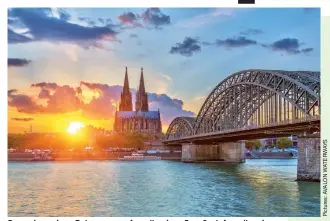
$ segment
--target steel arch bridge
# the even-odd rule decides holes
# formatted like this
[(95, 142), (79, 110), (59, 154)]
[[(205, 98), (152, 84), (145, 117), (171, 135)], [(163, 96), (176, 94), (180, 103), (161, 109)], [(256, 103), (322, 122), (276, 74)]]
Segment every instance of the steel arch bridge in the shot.
[(320, 119), (320, 72), (302, 71), (260, 70), (255, 69), (241, 71), (231, 75), (218, 84), (209, 95), (203, 104), (196, 118), (190, 117), (179, 117), (174, 119), (167, 130), (166, 137), (167, 140), (177, 140), (188, 137), (201, 136), (209, 134), (231, 132), (278, 125), (288, 125), (297, 122), (306, 122)]
[(182, 137), (187, 137), (193, 135), (193, 127), (195, 120), (195, 118), (193, 117), (177, 117), (170, 124), (166, 134), (166, 139), (178, 139)]

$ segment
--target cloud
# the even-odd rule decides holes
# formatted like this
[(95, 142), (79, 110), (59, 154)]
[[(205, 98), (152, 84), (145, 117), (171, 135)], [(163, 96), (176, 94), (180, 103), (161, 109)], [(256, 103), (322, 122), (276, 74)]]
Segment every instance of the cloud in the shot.
[(91, 27), (97, 26), (102, 27), (115, 27), (118, 26), (113, 24), (111, 19), (109, 18), (98, 18), (94, 19), (90, 17), (89, 17), (82, 16), (78, 17), (78, 20), (86, 24)]
[(82, 91), (81, 87), (76, 87), (75, 90), (77, 95), (82, 95)]
[(35, 41), (46, 41), (56, 43), (69, 43), (78, 45), (85, 49), (94, 48), (104, 48), (103, 42), (112, 42), (117, 41), (116, 36), (119, 33), (108, 26), (96, 26), (90, 27), (68, 22), (71, 16), (63, 10), (56, 11), (60, 14), (56, 15), (52, 9), (46, 8), (12, 8), (8, 10), (9, 18), (17, 20), (25, 26), (28, 31), (24, 33), (19, 33), (15, 32), (15, 26), (8, 28), (8, 41), (10, 44), (17, 43), (23, 43)]
[(189, 117), (196, 116), (194, 112), (188, 110), (184, 110), (183, 107), (184, 104), (182, 100), (170, 98), (168, 95), (164, 94), (148, 93), (149, 107), (150, 110), (155, 110), (159, 109), (161, 114), (161, 118), (163, 125), (169, 125), (174, 118), (181, 116), (185, 117)]
[(92, 19), (88, 17), (78, 17), (78, 21), (79, 20), (86, 23), (90, 26), (95, 26), (96, 25), (96, 21), (95, 21)]
[(83, 113), (85, 116), (90, 118), (105, 119), (113, 118), (116, 109), (116, 105), (118, 102), (122, 91), (122, 87), (120, 86), (108, 86), (107, 84), (93, 83), (81, 81), (80, 83), (80, 87), (82, 88), (84, 87), (99, 94), (99, 96), (94, 96), (91, 101), (87, 104), (84, 105), (83, 109)]
[(142, 27), (142, 26), (139, 22), (138, 20), (139, 18), (140, 17), (132, 12), (125, 12), (119, 16), (118, 17), (119, 21), (123, 24), (133, 25), (131, 26), (135, 27)]
[(304, 53), (308, 53), (314, 50), (313, 48), (305, 48), (300, 50), (302, 51), (300, 52)]
[(8, 43), (11, 44), (26, 43), (34, 41), (32, 38), (25, 36), (21, 34), (17, 33), (11, 29), (9, 27), (8, 30)]
[(257, 35), (262, 34), (265, 32), (260, 29), (256, 29), (250, 28), (248, 29), (247, 29), (244, 31), (240, 32), (241, 35), (247, 35), (245, 36), (252, 35)]
[(229, 49), (233, 48), (237, 48), (250, 46), (253, 45), (257, 45), (258, 43), (257, 41), (240, 36), (241, 37), (236, 37), (228, 38), (223, 40), (219, 39), (216, 39), (214, 43), (208, 42), (202, 42), (202, 44), (207, 46), (210, 45), (215, 45), (219, 47), (225, 47)]
[(44, 112), (44, 110), (43, 106), (39, 105), (37, 105), (35, 100), (31, 97), (23, 94), (16, 94), (17, 92), (17, 90), (12, 90), (8, 91), (8, 105), (16, 108), (18, 112), (29, 113), (40, 113)]
[[(98, 20), (101, 24), (105, 24), (106, 21), (102, 18), (98, 18)], [(110, 19), (110, 21), (111, 21), (111, 20)]]
[(70, 20), (71, 19), (71, 15), (63, 9), (58, 8), (56, 9), (57, 8), (52, 8), (52, 10), (53, 14), (61, 20), (66, 21)]
[(148, 25), (153, 28), (159, 29), (163, 28), (161, 27), (167, 25), (171, 24), (170, 17), (170, 16), (163, 14), (159, 8), (147, 8), (146, 11), (142, 13), (141, 17), (144, 23), (144, 24)]
[(207, 46), (214, 45), (216, 44), (214, 43), (203, 41), (202, 44), (203, 45)]
[[(306, 54), (311, 52), (315, 49), (310, 47), (308, 48), (301, 48), (301, 46), (305, 44), (300, 42), (299, 41), (299, 40), (295, 38), (284, 38), (280, 40), (274, 42), (270, 44), (262, 44), (255, 40), (250, 39), (244, 36), (239, 36), (241, 37), (236, 37), (228, 38), (223, 40), (219, 39), (216, 39), (214, 43), (210, 42), (202, 42), (202, 44), (207, 46), (214, 45), (218, 46), (219, 47), (225, 47), (229, 49), (234, 48), (249, 47), (247, 46), (257, 45), (262, 46), (262, 47), (271, 49), (273, 51), (281, 51), (291, 55), (302, 54)], [(246, 35), (256, 34), (260, 31), (253, 30), (252, 32), (250, 28), (250, 32), (246, 31)]]
[(271, 44), (262, 44), (262, 46), (270, 49), (274, 51), (277, 51), (284, 52), (291, 55), (295, 55), (303, 53), (304, 54), (308, 53), (314, 50), (313, 48), (305, 48), (301, 49), (301, 45), (305, 45), (298, 40), (299, 39), (293, 38), (283, 38), (283, 39), (276, 41)]
[[(41, 92), (36, 96), (30, 96), (22, 94), (17, 94), (17, 90), (13, 89), (8, 91), (8, 105), (16, 108), (18, 112), (29, 113), (52, 114), (67, 113), (77, 111), (81, 111), (83, 116), (89, 119), (109, 119), (114, 118), (116, 109), (120, 100), (120, 95), (123, 89), (123, 86), (113, 85), (110, 86), (106, 84), (88, 82), (82, 81), (80, 83), (80, 87), (74, 87), (67, 85), (58, 85), (55, 83), (46, 83), (44, 82), (33, 84), (33, 87), (39, 87)], [(165, 94), (148, 93), (149, 109), (154, 110), (160, 109), (162, 121), (164, 125), (169, 124), (175, 117), (182, 116), (193, 116), (196, 114), (183, 108), (184, 102), (178, 99), (172, 98)], [(95, 93), (92, 99), (84, 102), (83, 97), (84, 91), (91, 91)], [(131, 89), (133, 105), (135, 102), (136, 89)], [(46, 101), (44, 105), (37, 105), (38, 99), (43, 99)], [(161, 75), (166, 78), (167, 75)]]
[(257, 41), (249, 39), (245, 37), (238, 37), (234, 38), (228, 38), (224, 40), (217, 39), (215, 43), (218, 46), (223, 46), (229, 48), (233, 48), (244, 47), (254, 45), (258, 44), (257, 43)]
[[(31, 87), (39, 87), (40, 91), (37, 97), (20, 94), (16, 94), (18, 90), (12, 90), (8, 91), (8, 105), (17, 109), (17, 111), (27, 113), (67, 113), (76, 111), (82, 109), (83, 103), (79, 98), (76, 92), (76, 89), (68, 85), (59, 86), (55, 83), (50, 83), (40, 82), (42, 83), (32, 84)], [(46, 105), (41, 105), (37, 104), (37, 99), (46, 99)]]
[(78, 97), (74, 88), (68, 85), (64, 85), (62, 86), (57, 86), (57, 87), (48, 99), (47, 102), (46, 111), (49, 113), (65, 113), (72, 112), (80, 110), (83, 105), (83, 103)]
[(239, 9), (221, 8), (215, 8), (217, 9), (212, 9), (211, 12), (206, 13), (195, 16), (191, 18), (180, 21), (176, 24), (177, 26), (185, 28), (194, 28), (198, 27), (212, 23), (223, 21), (233, 16)]
[(18, 58), (8, 58), (8, 67), (23, 67), (27, 65), (32, 61), (30, 60)]
[(58, 86), (56, 83), (51, 83), (43, 82), (39, 82), (41, 83), (33, 84), (32, 83), (31, 87), (37, 87), (47, 89), (55, 90)]
[(30, 118), (20, 118), (14, 117), (16, 118), (11, 118), (11, 120), (20, 121), (24, 121), (29, 122), (27, 121), (32, 121), (35, 119), (28, 117)]
[(133, 13), (134, 12), (125, 12), (119, 16), (118, 17), (119, 22), (120, 21), (121, 25), (128, 25), (128, 27), (121, 27), (122, 29), (129, 28), (133, 28), (140, 27), (138, 28), (157, 29), (162, 29), (163, 26), (169, 25), (171, 24), (170, 17), (170, 16), (163, 14), (159, 8), (147, 8), (141, 15)]
[(19, 91), (16, 89), (10, 89), (12, 90), (8, 90), (8, 96), (14, 93), (17, 93)]
[(16, 20), (12, 18), (8, 18), (7, 23), (8, 21), (8, 25), (15, 25), (16, 24)]
[(42, 83), (32, 84), (31, 87), (38, 87), (41, 89), (38, 95), (39, 100), (40, 99), (47, 99), (47, 104), (44, 111), (48, 113), (63, 113), (76, 111), (80, 109), (83, 104), (83, 103), (78, 97), (79, 90), (68, 85), (66, 85), (61, 86), (54, 83), (40, 82)]
[(43, 99), (50, 99), (51, 97), (50, 91), (46, 89), (42, 88), (38, 96), (38, 98)]
[(199, 44), (199, 40), (196, 38), (186, 37), (182, 43), (176, 43), (176, 46), (171, 47), (170, 53), (173, 54), (179, 54), (183, 56), (189, 57), (193, 55), (193, 54), (201, 51), (201, 48)]
[[(116, 104), (119, 104), (120, 99), (120, 95), (123, 89), (123, 86), (110, 86), (106, 84), (95, 83), (91, 83), (82, 81), (80, 86), (84, 86), (93, 91), (98, 92), (100, 96), (93, 98), (91, 102), (85, 106), (83, 111), (87, 116), (91, 117), (106, 118), (110, 118), (114, 117), (115, 109)], [(167, 126), (175, 117), (182, 116), (192, 116), (196, 115), (193, 112), (183, 109), (183, 101), (178, 99), (174, 99), (165, 94), (149, 93), (148, 92), (149, 110), (155, 110), (160, 109), (162, 121)], [(135, 98), (136, 90), (131, 88), (132, 97), (132, 101), (135, 105)]]

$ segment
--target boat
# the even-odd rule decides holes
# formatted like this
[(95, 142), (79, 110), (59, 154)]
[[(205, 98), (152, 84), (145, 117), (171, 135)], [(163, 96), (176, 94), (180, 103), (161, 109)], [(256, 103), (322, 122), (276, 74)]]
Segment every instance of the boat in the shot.
[(53, 161), (54, 159), (54, 158), (50, 156), (51, 151), (49, 150), (39, 151), (39, 150), (35, 152), (31, 152), (34, 154), (34, 159), (31, 161)]
[(118, 158), (119, 160), (132, 161), (136, 161), (153, 160), (161, 160), (161, 157), (155, 156), (146, 156), (140, 153), (133, 153), (129, 156), (125, 156), (122, 158)]

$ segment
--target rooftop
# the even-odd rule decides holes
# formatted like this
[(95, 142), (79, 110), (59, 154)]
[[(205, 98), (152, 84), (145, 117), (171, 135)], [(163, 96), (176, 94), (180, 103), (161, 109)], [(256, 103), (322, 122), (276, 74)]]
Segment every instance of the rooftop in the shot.
[(117, 111), (117, 117), (124, 118), (125, 118), (142, 117), (152, 119), (159, 119), (159, 112), (157, 111), (150, 111), (146, 112), (142, 111)]

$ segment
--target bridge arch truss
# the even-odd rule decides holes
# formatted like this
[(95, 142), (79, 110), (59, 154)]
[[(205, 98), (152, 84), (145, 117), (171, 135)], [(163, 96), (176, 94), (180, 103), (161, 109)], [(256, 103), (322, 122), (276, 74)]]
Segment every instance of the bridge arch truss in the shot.
[(175, 139), (183, 137), (190, 136), (193, 134), (193, 127), (195, 120), (195, 118), (193, 117), (178, 117), (174, 119), (169, 126), (166, 135), (166, 139)]
[(262, 70), (253, 69), (238, 72), (231, 75), (218, 84), (209, 95), (203, 104), (196, 118), (192, 117), (177, 117), (171, 123), (167, 131), (166, 136), (166, 140), (176, 139), (217, 132), (241, 130), (242, 128), (257, 127), (261, 127), (293, 122), (297, 120), (304, 121), (320, 116), (320, 72), (302, 71)]
[(269, 125), (277, 122), (294, 120), (312, 116), (320, 115), (320, 72), (298, 71), (255, 70), (245, 70), (233, 74), (225, 79), (217, 85), (207, 98), (201, 108), (194, 123), (193, 134), (203, 134), (232, 129), (233, 130), (248, 126), (254, 126)]

